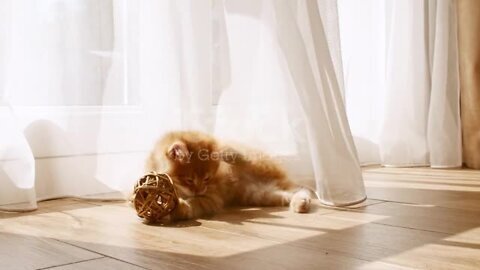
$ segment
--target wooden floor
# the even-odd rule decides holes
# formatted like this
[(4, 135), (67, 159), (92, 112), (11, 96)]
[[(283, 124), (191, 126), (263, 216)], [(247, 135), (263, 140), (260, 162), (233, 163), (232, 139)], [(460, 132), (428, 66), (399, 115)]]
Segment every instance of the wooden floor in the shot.
[(480, 172), (467, 170), (400, 169), (371, 168), (364, 171), (369, 200), (362, 205), (348, 209), (332, 209), (317, 205), (312, 213), (302, 215), (290, 213), (285, 208), (247, 209), (236, 209), (209, 219), (181, 223), (170, 227), (144, 225), (135, 215), (134, 210), (122, 203), (94, 203), (75, 200), (59, 200), (40, 203), (40, 210), (26, 214), (0, 213), (0, 269), (243, 269), (458, 269), (480, 269)]

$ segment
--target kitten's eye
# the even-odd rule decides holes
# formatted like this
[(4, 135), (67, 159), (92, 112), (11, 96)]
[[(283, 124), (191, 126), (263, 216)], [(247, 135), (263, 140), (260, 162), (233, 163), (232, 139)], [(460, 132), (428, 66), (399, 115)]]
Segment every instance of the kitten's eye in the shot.
[(210, 179), (210, 177), (208, 176), (203, 179), (204, 182), (208, 182)]
[(189, 185), (193, 184), (193, 179), (191, 178), (185, 178), (183, 179), (184, 181), (185, 182)]

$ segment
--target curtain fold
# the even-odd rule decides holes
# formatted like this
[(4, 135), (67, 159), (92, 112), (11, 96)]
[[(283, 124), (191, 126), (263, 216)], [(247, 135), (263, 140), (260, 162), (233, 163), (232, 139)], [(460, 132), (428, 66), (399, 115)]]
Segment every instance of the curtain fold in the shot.
[(480, 169), (480, 67), (480, 37), (479, 33), (480, 25), (480, 2), (473, 0), (457, 0), (458, 18), (460, 72), (461, 96), (461, 110), (463, 138), (463, 156), (465, 165), (470, 168)]
[[(9, 73), (8, 66), (9, 57), (11, 42), (10, 44), (11, 36), (10, 25), (12, 8), (9, 2), (2, 1), (0, 4), (0, 109), (0, 210), (30, 210), (36, 208), (35, 191), (34, 186), (35, 166), (33, 156), (30, 148), (20, 128), (17, 124), (13, 113), (9, 105), (6, 100), (6, 91), (5, 87)], [(22, 190), (19, 192), (12, 192), (12, 190)]]
[(462, 125), (460, 117), (460, 93), (458, 47), (457, 32), (457, 16), (455, 2), (449, 1), (438, 1), (429, 3), (429, 13), (431, 17), (429, 24), (431, 36), (431, 41), (429, 41), (431, 80), (430, 102), (428, 115), (427, 136), (430, 158), (430, 163), (432, 167), (462, 167), (462, 140), (461, 129)]
[(27, 141), (16, 123), (15, 118), (9, 106), (0, 100), (0, 192), (0, 210), (12, 210), (16, 211), (27, 210), (31, 210), (36, 208), (35, 176), (35, 167), (34, 158)]
[(402, 166), (429, 165), (433, 167), (461, 167), (461, 145), (459, 107), (458, 64), (456, 42), (456, 27), (455, 6), (452, 1), (422, 1), (408, 0), (406, 1), (393, 1), (391, 8), (391, 19), (389, 29), (387, 29), (387, 61), (386, 80), (387, 98), (385, 106), (385, 115), (380, 143), (382, 162), (386, 165)]
[[(346, 116), (342, 98), (339, 78), (336, 74), (332, 55), (327, 42), (327, 37), (322, 20), (319, 7), (316, 1), (299, 2), (299, 7), (304, 9), (304, 16), (297, 16), (298, 24), (292, 23), (293, 15), (285, 1), (274, 1), (276, 14), (276, 28), (281, 50), (284, 56), (305, 116), (307, 135), (316, 180), (317, 192), (320, 198), (324, 203), (334, 205), (346, 205), (359, 202), (366, 198), (361, 172)], [(301, 20), (306, 20), (309, 31), (303, 31)], [(329, 14), (336, 13), (336, 5), (332, 5)], [(333, 44), (339, 46), (338, 38)], [(327, 1), (323, 3), (333, 4)]]

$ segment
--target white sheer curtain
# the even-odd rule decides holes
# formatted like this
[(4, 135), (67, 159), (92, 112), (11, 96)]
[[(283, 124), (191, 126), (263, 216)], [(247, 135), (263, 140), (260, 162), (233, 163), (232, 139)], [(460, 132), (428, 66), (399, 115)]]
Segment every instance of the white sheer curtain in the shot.
[(35, 167), (33, 156), (28, 144), (16, 123), (10, 108), (5, 104), (0, 104), (0, 139), (0, 209), (25, 210), (31, 210), (36, 208), (36, 200), (34, 184)]
[[(0, 125), (0, 209), (7, 208), (17, 210), (30, 210), (36, 208), (36, 200), (34, 184), (35, 168), (34, 159), (30, 148), (18, 125), (10, 106), (5, 99), (5, 85), (7, 81), (8, 68), (6, 59), (8, 59), (10, 52), (10, 46), (9, 42), (11, 35), (9, 25), (5, 23), (0, 23)], [(10, 20), (10, 3), (2, 2), (0, 6), (0, 22)]]
[[(278, 158), (288, 170), (292, 178), (315, 189), (323, 203), (334, 205), (352, 204), (366, 199), (361, 173), (342, 100), (343, 87), (336, 1), (239, 0), (181, 1), (166, 0), (133, 2), (120, 0), (64, 1), (15, 0), (2, 2), (9, 17), (1, 17), (4, 32), (2, 36), (14, 50), (1, 49), (9, 56), (0, 60), (2, 74), (0, 87), (9, 93), (8, 98), (17, 119), (18, 131), (23, 129), (36, 161), (35, 193), (21, 202), (66, 195), (81, 196), (119, 190), (130, 190), (136, 178), (141, 176), (144, 157), (156, 138), (166, 131), (174, 129), (197, 129), (213, 133), (226, 140), (233, 140), (260, 148)], [(24, 194), (17, 179), (2, 173), (0, 180), (1, 192), (18, 195)], [(13, 202), (1, 194), (0, 206)], [(68, 166), (66, 173), (61, 170), (62, 166)], [(18, 132), (14, 137), (22, 141)], [(46, 141), (51, 148), (45, 150)]]
[(361, 163), (366, 164), (382, 164), (386, 166), (428, 166), (444, 168), (461, 166), (461, 133), (459, 109), (459, 93), (455, 1), (446, 0), (430, 0), (426, 1), (408, 0), (372, 0), (364, 1), (340, 0), (339, 4), (341, 28), (342, 48), (346, 78), (346, 102), (347, 112)]

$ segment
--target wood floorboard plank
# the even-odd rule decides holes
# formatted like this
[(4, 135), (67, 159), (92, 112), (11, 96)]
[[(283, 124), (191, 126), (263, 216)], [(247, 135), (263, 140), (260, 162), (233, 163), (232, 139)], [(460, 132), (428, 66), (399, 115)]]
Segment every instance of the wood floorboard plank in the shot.
[[(14, 212), (0, 211), (0, 221), (3, 219), (15, 218), (25, 216), (31, 216), (43, 214), (48, 213), (52, 213), (81, 208), (89, 208), (97, 206), (95, 205), (81, 201), (73, 199), (62, 199), (58, 200), (51, 200), (38, 203), (38, 209), (34, 211), (24, 212)], [(0, 224), (1, 227), (1, 221)]]
[(34, 269), (50, 267), (50, 266), (71, 263), (101, 257), (100, 255), (66, 244), (60, 242), (53, 239), (0, 232), (0, 269), (7, 269), (11, 270), (20, 269)]
[[(480, 221), (476, 211), (453, 209), (438, 207), (426, 207), (421, 205), (393, 203), (388, 202), (381, 204), (374, 205), (358, 210), (337, 211), (327, 214), (325, 218), (341, 219), (354, 222), (365, 219), (372, 219), (370, 226), (385, 225), (391, 227), (390, 232), (382, 234), (382, 229), (378, 228), (372, 231), (372, 236), (366, 240), (375, 239), (375, 234), (383, 241), (390, 244), (395, 248), (404, 246), (404, 251), (398, 254), (397, 258), (405, 258), (406, 261), (422, 263), (414, 266), (419, 268), (448, 269), (480, 269)], [(409, 234), (397, 239), (392, 231), (400, 230)], [(384, 216), (374, 221), (371, 216)], [(389, 261), (394, 258), (390, 256)]]
[(89, 270), (93, 269), (110, 270), (139, 270), (146, 269), (137, 266), (120, 261), (110, 258), (102, 258), (81, 262), (69, 264), (55, 267), (47, 268), (49, 270)]
[[(446, 208), (432, 205), (405, 204), (400, 203), (387, 202), (375, 205), (353, 211), (376, 215), (386, 216), (389, 217), (378, 221), (378, 223), (421, 230), (438, 232), (452, 234), (480, 227), (480, 213), (471, 210)], [(333, 215), (352, 215), (344, 211), (345, 212), (337, 212)]]
[(368, 198), (373, 199), (418, 204), (423, 204), (439, 206), (448, 208), (478, 211), (480, 217), (480, 171), (464, 170), (438, 170), (421, 168), (421, 169), (380, 168), (373, 170), (367, 170), (363, 172)]

